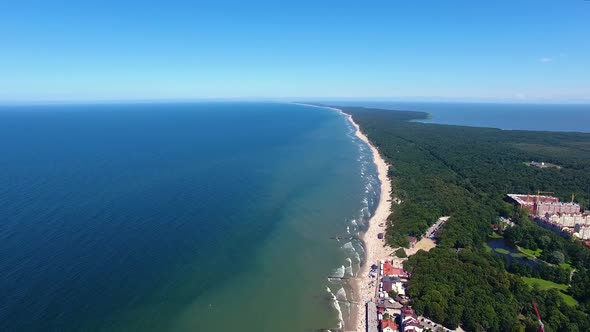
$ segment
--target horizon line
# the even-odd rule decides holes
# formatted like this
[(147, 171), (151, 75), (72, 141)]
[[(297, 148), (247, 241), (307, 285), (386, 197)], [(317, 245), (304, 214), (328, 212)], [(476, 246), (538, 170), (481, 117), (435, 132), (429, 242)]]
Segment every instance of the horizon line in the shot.
[(193, 98), (189, 97), (183, 98), (113, 98), (95, 99), (91, 98), (85, 99), (49, 99), (27, 100), (22, 99), (8, 100), (0, 100), (0, 106), (29, 105), (92, 104), (113, 104), (168, 103), (211, 102), (276, 102), (280, 103), (301, 102), (390, 102), (413, 103), (456, 103), (493, 104), (532, 104), (561, 105), (565, 104), (576, 105), (590, 105), (590, 99), (554, 100), (556, 99), (521, 99), (499, 98), (461, 98), (439, 97), (205, 97)]

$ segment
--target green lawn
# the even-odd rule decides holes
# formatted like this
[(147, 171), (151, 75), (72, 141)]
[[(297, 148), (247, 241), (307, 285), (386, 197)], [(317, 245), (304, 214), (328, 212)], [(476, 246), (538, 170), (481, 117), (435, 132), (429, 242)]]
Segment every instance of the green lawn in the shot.
[(522, 277), (523, 281), (532, 286), (532, 285), (537, 284), (543, 290), (554, 288), (563, 291), (567, 290), (568, 286), (564, 284), (559, 284), (549, 281), (543, 279), (526, 277)]
[(536, 278), (522, 277), (523, 281), (532, 287), (535, 285), (538, 285), (540, 289), (544, 290), (551, 289), (557, 289), (560, 295), (563, 299), (565, 303), (571, 306), (577, 305), (578, 303), (574, 298), (564, 292), (568, 291), (567, 290), (568, 286), (564, 284), (559, 284), (549, 281), (541, 279)]
[(503, 235), (498, 234), (494, 232), (495, 233), (493, 233), (490, 235), (487, 236), (491, 239), (502, 239), (503, 237)]
[(502, 248), (498, 248), (494, 249), (497, 253), (506, 255), (510, 254), (510, 251), (507, 250)]
[(520, 247), (517, 247), (519, 251), (520, 251), (525, 254), (536, 257), (540, 257), (542, 252), (542, 249), (533, 250)]

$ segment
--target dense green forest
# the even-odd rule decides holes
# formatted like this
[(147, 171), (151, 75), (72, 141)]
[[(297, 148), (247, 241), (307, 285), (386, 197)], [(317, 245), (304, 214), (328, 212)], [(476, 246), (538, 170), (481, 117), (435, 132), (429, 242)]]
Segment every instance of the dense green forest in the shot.
[[(418, 123), (410, 120), (426, 118), (427, 113), (394, 111), (357, 107), (338, 107), (352, 116), (391, 165), (389, 173), (394, 189), (393, 195), (403, 201), (395, 207), (388, 221), (387, 240), (392, 247), (408, 246), (407, 236), (420, 236), (439, 216), (452, 216), (443, 228), (437, 248), (427, 253), (421, 252), (409, 258), (405, 266), (414, 274), (408, 286), (416, 311), (455, 328), (459, 323), (468, 331), (536, 331), (537, 324), (531, 303), (533, 298), (537, 301), (547, 331), (590, 331), (590, 271), (590, 251), (579, 241), (562, 237), (539, 226), (518, 209), (503, 201), (506, 193), (532, 193), (548, 191), (568, 202), (574, 193), (576, 201), (584, 208), (590, 207), (590, 134), (522, 131), (507, 131), (495, 129)], [(538, 264), (534, 267), (519, 263), (510, 264), (501, 257), (486, 250), (485, 244), (499, 216), (509, 217), (517, 224), (503, 234), (508, 245), (536, 253)], [(557, 289), (543, 289), (537, 285), (532, 286), (524, 282), (522, 277), (540, 278), (567, 285), (572, 269), (576, 271), (567, 292), (578, 304), (566, 303)], [(549, 162), (563, 167), (541, 169), (527, 165), (531, 161)]]

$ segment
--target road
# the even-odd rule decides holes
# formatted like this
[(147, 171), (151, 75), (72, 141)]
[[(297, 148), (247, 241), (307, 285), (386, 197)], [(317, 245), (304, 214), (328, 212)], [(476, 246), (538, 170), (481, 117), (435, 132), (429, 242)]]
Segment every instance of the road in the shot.
[(439, 230), (450, 217), (448, 216), (443, 216), (445, 217), (441, 217), (424, 233), (423, 237), (428, 238), (432, 238), (436, 237)]

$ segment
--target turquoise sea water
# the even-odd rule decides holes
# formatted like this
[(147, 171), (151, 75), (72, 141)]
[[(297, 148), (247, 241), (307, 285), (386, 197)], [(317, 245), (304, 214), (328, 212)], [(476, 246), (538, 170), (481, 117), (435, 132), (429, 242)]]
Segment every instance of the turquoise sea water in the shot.
[(338, 327), (349, 314), (350, 287), (337, 277), (354, 276), (362, 259), (362, 245), (354, 237), (362, 229), (378, 199), (378, 183), (368, 147), (354, 137), (353, 129), (344, 117), (330, 110), (296, 105), (252, 103), (193, 104), (69, 105), (0, 107), (0, 289), (0, 330), (5, 331), (270, 331), (307, 331)]

